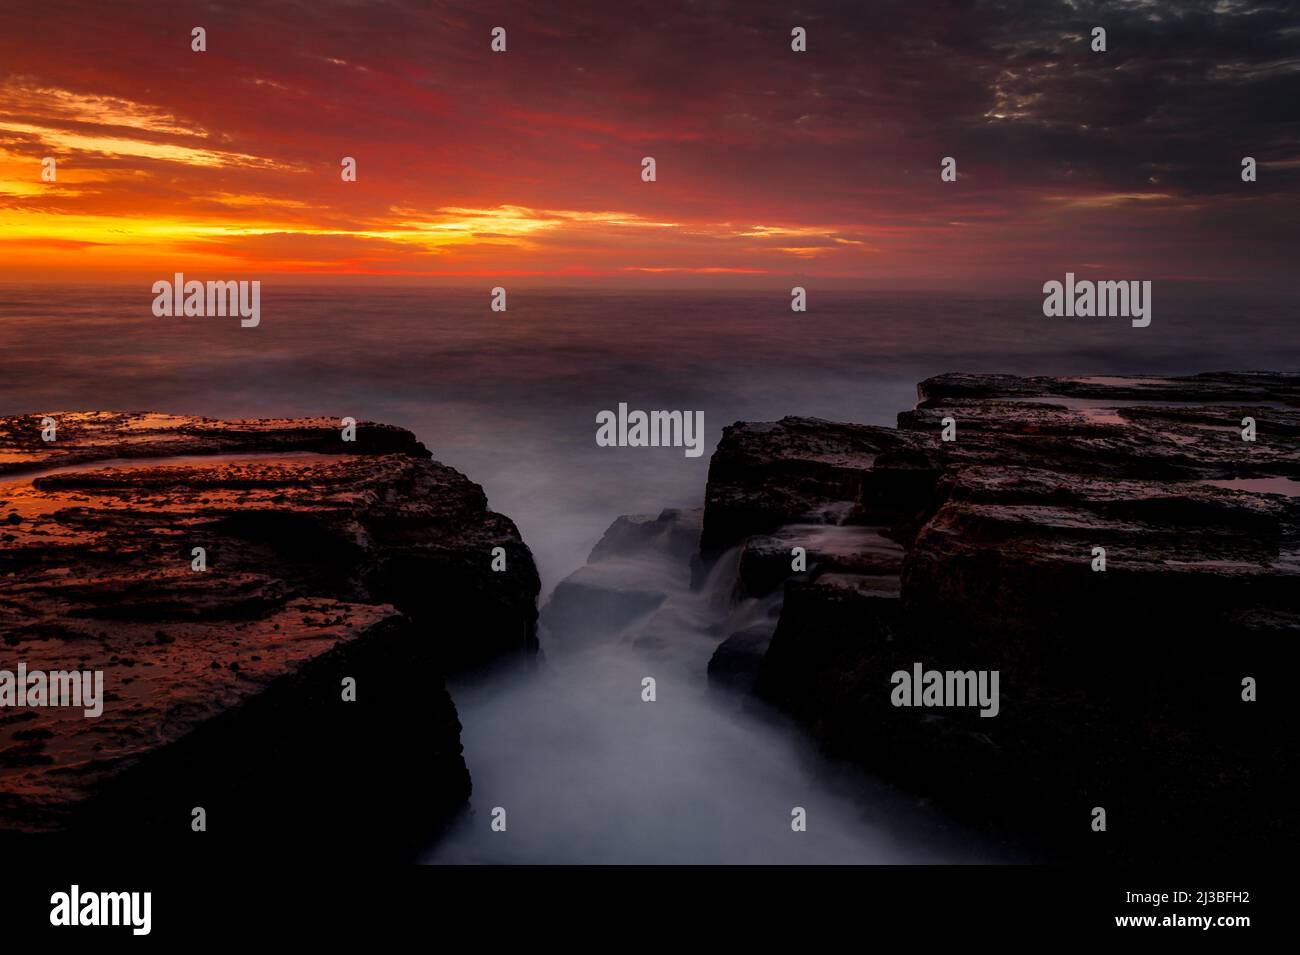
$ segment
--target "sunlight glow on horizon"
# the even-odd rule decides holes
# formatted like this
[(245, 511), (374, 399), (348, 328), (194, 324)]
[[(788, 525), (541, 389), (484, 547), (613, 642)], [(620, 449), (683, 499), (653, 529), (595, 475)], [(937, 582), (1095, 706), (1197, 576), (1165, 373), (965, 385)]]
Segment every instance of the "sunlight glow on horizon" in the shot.
[[(325, 2), (321, 18), (303, 23), (273, 5), (227, 13), (202, 53), (190, 50), (188, 16), (159, 0), (144, 0), (137, 16), (117, 17), (89, 5), (75, 17), (52, 17), (33, 32), (36, 13), (0, 12), (0, 52), (9, 74), (0, 82), (0, 280), (34, 276), (79, 280), (220, 269), (248, 274), (565, 277), (616, 284), (626, 276), (708, 277), (962, 286), (1042, 280), (1084, 262), (1123, 263), (1133, 274), (1238, 277), (1245, 270), (1284, 273), (1293, 202), (1280, 194), (1300, 159), (1252, 139), (1264, 177), (1244, 190), (1231, 163), (1220, 185), (1206, 186), (1207, 150), (1218, 137), (1189, 115), (1170, 116), (1137, 97), (1131, 115), (1078, 92), (1090, 83), (1132, 83), (1131, 70), (1098, 77), (1089, 56), (1069, 54), (1070, 34), (1028, 24), (970, 21), (991, 43), (951, 44), (942, 24), (908, 19), (898, 27), (914, 40), (865, 60), (851, 40), (866, 25), (852, 18), (805, 57), (758, 15), (695, 10), (633, 33), (616, 17), (581, 9), (558, 31), (543, 12), (519, 10), (508, 55), (471, 41), (456, 3), (364, 9)], [(1259, 83), (1290, 71), (1241, 61), (1221, 84)], [(1177, 141), (1184, 152), (1199, 129), (1201, 155), (1168, 161), (1162, 143)], [(940, 180), (940, 157), (957, 157), (957, 180)], [(657, 181), (641, 181), (642, 157), (656, 157)], [(356, 182), (339, 177), (344, 156), (356, 159)], [(58, 163), (55, 182), (41, 180), (46, 157)], [(918, 78), (900, 86), (891, 70), (901, 65)]]

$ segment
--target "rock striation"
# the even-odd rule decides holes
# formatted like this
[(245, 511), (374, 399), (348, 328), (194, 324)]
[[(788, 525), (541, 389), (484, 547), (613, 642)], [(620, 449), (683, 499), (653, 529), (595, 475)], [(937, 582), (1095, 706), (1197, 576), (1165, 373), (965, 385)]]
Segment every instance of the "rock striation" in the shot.
[[(481, 487), (435, 460), (408, 430), (362, 422), (348, 443), (329, 419), (227, 421), (156, 414), (58, 413), (55, 441), (42, 440), (42, 416), (0, 417), (0, 670), (102, 671), (106, 703), (98, 719), (65, 707), (0, 707), (0, 845), (27, 832), (50, 832), (186, 852), (241, 852), (272, 837), (277, 847), (331, 854), (406, 846), (432, 833), (465, 804), (471, 786), (444, 675), (534, 653), (538, 572), (513, 522), (489, 509)], [(206, 811), (207, 833), (190, 828), (195, 806)], [(495, 547), (505, 549), (506, 571), (490, 569)], [(344, 700), (344, 680), (355, 680), (355, 702)]]
[[(705, 564), (739, 547), (737, 590), (747, 596), (785, 590), (778, 626), (766, 646), (758, 633), (741, 632), (721, 644), (712, 669), (722, 676), (751, 671), (756, 693), (808, 724), (825, 746), (1027, 848), (1056, 859), (1130, 861), (1233, 859), (1278, 850), (1297, 834), (1297, 814), (1289, 793), (1297, 766), (1285, 704), (1300, 631), (1300, 383), (1298, 375), (1223, 373), (1174, 378), (1022, 378), (994, 375), (943, 375), (920, 383), (918, 405), (892, 429), (797, 418), (727, 427), (711, 463), (700, 547)], [(894, 706), (892, 674), (917, 665), (942, 671), (1000, 671), (998, 716), (981, 717), (977, 708)], [(806, 547), (808, 571), (791, 572), (791, 549)], [(1257, 681), (1258, 702), (1243, 700), (1247, 678)], [(1106, 811), (1106, 831), (1092, 828), (1098, 806)]]

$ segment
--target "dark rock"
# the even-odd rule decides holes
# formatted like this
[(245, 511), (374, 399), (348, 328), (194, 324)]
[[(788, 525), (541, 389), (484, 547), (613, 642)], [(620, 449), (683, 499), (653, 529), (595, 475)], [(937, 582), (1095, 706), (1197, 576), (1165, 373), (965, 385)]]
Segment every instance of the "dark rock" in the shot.
[[(396, 847), (426, 837), (464, 804), (469, 791), (456, 716), (443, 673), (531, 654), (536, 646), (537, 570), (512, 521), (489, 510), (482, 490), (458, 472), (431, 460), (428, 451), (405, 430), (361, 422), (355, 442), (344, 443), (334, 422), (325, 419), (224, 422), (171, 415), (61, 414), (56, 442), (40, 441), (39, 416), (0, 419), (0, 511), (22, 516), (0, 548), (0, 628), (6, 647), (3, 668), (103, 670), (107, 702), (99, 719), (60, 707), (0, 712), (0, 832), (53, 831), (201, 851), (242, 852), (264, 840), (322, 853)], [(34, 725), (52, 734), (13, 745), (12, 732)], [(189, 831), (193, 806), (208, 810), (208, 833)], [(505, 547), (508, 571), (491, 572), (491, 549)], [(206, 572), (191, 569), (193, 547), (206, 548)], [(342, 702), (343, 678), (356, 679), (356, 702)]]
[(648, 552), (670, 555), (682, 561), (688, 561), (697, 550), (699, 545), (702, 511), (674, 509), (664, 509), (656, 518), (645, 515), (627, 515), (617, 518), (594, 547), (588, 559), (588, 563), (595, 563), (612, 556), (632, 556)]
[(764, 657), (768, 650), (772, 637), (772, 627), (764, 625), (756, 625), (732, 634), (717, 647), (708, 664), (708, 677), (711, 684), (743, 691), (751, 691), (756, 686)]
[(540, 615), (548, 634), (559, 641), (611, 637), (660, 608), (672, 592), (686, 588), (689, 579), (686, 568), (699, 543), (702, 510), (664, 509), (657, 518), (644, 515), (626, 515), (616, 519), (591, 551), (587, 563), (559, 583)]
[(637, 619), (653, 611), (665, 601), (670, 588), (666, 579), (661, 582), (647, 575), (643, 564), (623, 558), (608, 557), (599, 562), (583, 566), (558, 584), (542, 613), (542, 619), (549, 635), (557, 639), (583, 638), (616, 632)]
[[(1062, 858), (1156, 859), (1229, 857), (1273, 850), (1298, 821), (1274, 776), (1295, 780), (1295, 760), (1279, 704), (1242, 702), (1241, 679), (1293, 672), (1300, 622), (1300, 377), (1262, 373), (1201, 375), (1174, 379), (1065, 379), (948, 375), (922, 382), (918, 409), (900, 415), (898, 432), (802, 419), (728, 427), (711, 467), (703, 550), (742, 543), (738, 589), (743, 594), (785, 586), (781, 619), (760, 667), (757, 690), (810, 725), (827, 747), (945, 803), (951, 810)], [(999, 670), (1001, 705), (997, 717), (980, 718), (977, 708), (916, 708), (891, 705), (891, 674), (919, 662), (928, 670)], [(790, 574), (787, 545), (817, 523), (835, 522), (841, 552), (822, 556), (810, 545), (808, 575)], [(1090, 810), (1099, 804), (1109, 812), (1109, 832), (1092, 833)], [(939, 440), (945, 417), (956, 420), (957, 441)], [(1256, 442), (1240, 437), (1245, 416), (1257, 420)], [(1106, 572), (1092, 571), (1093, 547), (1106, 550)], [(883, 539), (899, 543), (900, 555), (865, 545)]]
[[(746, 540), (741, 550), (738, 573), (742, 596), (761, 597), (773, 592), (790, 580), (805, 579), (825, 571), (835, 571), (862, 574), (898, 574), (902, 569), (903, 547), (882, 534), (880, 528), (858, 525), (790, 524), (771, 534), (757, 535)], [(796, 546), (804, 548), (807, 562), (807, 574), (794, 573), (792, 569), (792, 551)]]
[(891, 429), (800, 418), (786, 418), (774, 423), (739, 423), (725, 428), (717, 450), (711, 458), (700, 551), (705, 558), (712, 558), (756, 533), (770, 533), (790, 523), (841, 523), (863, 504), (863, 482), (878, 455), (914, 445), (912, 437)]

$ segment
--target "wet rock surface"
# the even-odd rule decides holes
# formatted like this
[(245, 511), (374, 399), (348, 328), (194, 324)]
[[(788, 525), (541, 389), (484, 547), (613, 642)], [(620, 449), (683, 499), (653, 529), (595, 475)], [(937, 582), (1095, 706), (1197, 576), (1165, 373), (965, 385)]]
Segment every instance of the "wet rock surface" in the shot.
[[(489, 510), (481, 487), (436, 461), (411, 433), (398, 428), (361, 422), (354, 442), (344, 442), (333, 419), (220, 421), (169, 415), (59, 414), (56, 441), (41, 441), (41, 416), (0, 418), (0, 670), (102, 670), (105, 695), (103, 716), (87, 719), (79, 708), (0, 708), (0, 842), (23, 832), (58, 832), (200, 851), (240, 851), (268, 836), (285, 845), (347, 852), (390, 847), (426, 836), (466, 802), (470, 783), (444, 674), (529, 655), (536, 649), (537, 570), (512, 521)], [(206, 809), (208, 832), (191, 832), (191, 809)], [(492, 548), (504, 548), (507, 570), (491, 570)], [(343, 701), (344, 678), (356, 680), (355, 702)], [(196, 546), (204, 549), (205, 570), (194, 569)]]
[(771, 643), (772, 627), (765, 625), (756, 625), (733, 633), (719, 644), (708, 663), (708, 677), (711, 684), (741, 691), (751, 691), (756, 686), (763, 661)]
[[(730, 547), (741, 547), (737, 591), (748, 596), (784, 589), (779, 625), (758, 665), (756, 691), (809, 725), (827, 747), (1049, 858), (1136, 861), (1225, 859), (1270, 853), (1296, 834), (1298, 817), (1287, 795), (1297, 770), (1279, 674), (1293, 672), (1300, 619), (1300, 376), (1258, 373), (1156, 378), (1021, 379), (1006, 376), (944, 375), (921, 383), (919, 404), (890, 429), (793, 418), (728, 427), (711, 464), (701, 551), (706, 561)], [(891, 674), (917, 664), (943, 671), (999, 670), (1000, 710), (982, 718), (977, 707), (893, 706)], [(752, 633), (720, 647), (719, 673), (744, 673), (762, 644)], [(790, 548), (807, 546), (808, 572), (791, 572)], [(1259, 681), (1260, 702), (1241, 699), (1246, 677)], [(1106, 809), (1107, 832), (1092, 831), (1093, 808)], [(1105, 549), (1106, 570), (1093, 571), (1097, 547)], [(955, 441), (941, 440), (945, 418), (955, 425)], [(1247, 417), (1254, 419), (1256, 440), (1241, 438)], [(809, 531), (830, 524), (820, 540)]]
[(568, 642), (596, 640), (650, 617), (667, 601), (670, 594), (687, 583), (691, 559), (699, 544), (701, 511), (669, 508), (656, 515), (624, 515), (615, 520), (593, 548), (585, 564), (559, 582), (542, 612), (541, 620), (549, 638)]

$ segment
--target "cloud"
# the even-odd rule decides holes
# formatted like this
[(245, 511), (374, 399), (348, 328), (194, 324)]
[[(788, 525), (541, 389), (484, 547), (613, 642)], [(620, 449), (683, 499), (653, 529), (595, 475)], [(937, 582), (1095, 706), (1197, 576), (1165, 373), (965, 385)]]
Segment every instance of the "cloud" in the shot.
[[(9, 71), (0, 92), (0, 229), (29, 241), (53, 269), (115, 268), (195, 249), (275, 268), (346, 272), (389, 270), (621, 275), (639, 269), (710, 269), (866, 278), (886, 270), (927, 284), (1036, 270), (1041, 262), (1130, 260), (1173, 273), (1236, 274), (1244, 264), (1270, 269), (1295, 239), (1300, 171), (1300, 25), (1293, 5), (1265, 0), (1200, 5), (1034, 0), (754, 3), (575, 2), (541, 5), (487, 2), (315, 3), (308, 17), (297, 3), (183, 9), (162, 0), (143, 0), (124, 13), (88, 1), (54, 0), (39, 11), (13, 4), (0, 11), (0, 56)], [(41, 235), (97, 247), (82, 259), (36, 243)], [(39, 160), (59, 155), (59, 183), (40, 183)], [(492, 54), (489, 30), (500, 23), (508, 28), (509, 52)], [(1109, 50), (1093, 54), (1087, 40), (1093, 25), (1107, 27)], [(208, 53), (188, 48), (194, 21), (209, 28)], [(1259, 160), (1259, 182), (1240, 183), (1242, 155)], [(789, 50), (791, 25), (807, 28), (808, 53)], [(958, 182), (939, 181), (942, 156), (958, 159)], [(640, 159), (657, 158), (658, 182), (640, 181)], [(356, 183), (338, 177), (343, 155), (357, 159)]]

